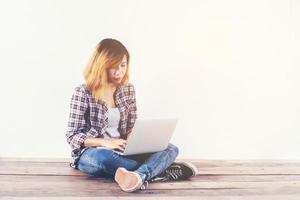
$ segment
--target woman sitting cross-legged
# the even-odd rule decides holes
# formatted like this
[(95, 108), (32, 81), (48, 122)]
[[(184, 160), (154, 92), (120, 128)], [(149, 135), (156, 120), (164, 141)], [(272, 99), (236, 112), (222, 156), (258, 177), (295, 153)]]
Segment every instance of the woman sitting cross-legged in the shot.
[(196, 175), (197, 171), (195, 166), (190, 163), (184, 162), (174, 162), (178, 154), (178, 148), (174, 145), (170, 143), (165, 150), (157, 152), (130, 156), (123, 156), (116, 153), (111, 149), (123, 150), (131, 133), (137, 117), (137, 110), (134, 86), (129, 83), (129, 65), (130, 57), (128, 52), (124, 45), (115, 39), (103, 39), (96, 47), (84, 72), (85, 83), (76, 87), (71, 98), (69, 119), (67, 132), (66, 134), (67, 140), (71, 147), (72, 160), (70, 166), (83, 172), (95, 176), (113, 178), (124, 192), (132, 192), (140, 189), (144, 189), (149, 182), (158, 181), (165, 181), (184, 180)]

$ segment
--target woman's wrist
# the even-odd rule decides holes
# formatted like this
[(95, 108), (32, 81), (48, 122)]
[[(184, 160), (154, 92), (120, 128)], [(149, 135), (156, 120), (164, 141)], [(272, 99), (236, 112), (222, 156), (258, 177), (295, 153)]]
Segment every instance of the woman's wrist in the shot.
[(103, 146), (103, 147), (107, 145), (105, 145), (106, 143), (106, 139), (104, 138), (97, 138), (89, 137), (85, 139), (84, 144), (85, 147), (92, 147)]

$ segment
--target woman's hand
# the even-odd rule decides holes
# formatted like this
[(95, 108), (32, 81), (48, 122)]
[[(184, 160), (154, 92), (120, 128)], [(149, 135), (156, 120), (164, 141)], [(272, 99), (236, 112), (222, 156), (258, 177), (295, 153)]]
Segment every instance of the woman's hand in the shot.
[(127, 143), (127, 141), (123, 139), (113, 138), (104, 138), (103, 141), (102, 146), (107, 147), (113, 149), (117, 149), (123, 151), (125, 150), (125, 147)]
[(89, 137), (85, 139), (84, 144), (85, 147), (106, 147), (112, 149), (117, 149), (123, 151), (124, 151), (125, 147), (127, 143), (127, 141), (123, 139), (113, 138), (95, 138)]

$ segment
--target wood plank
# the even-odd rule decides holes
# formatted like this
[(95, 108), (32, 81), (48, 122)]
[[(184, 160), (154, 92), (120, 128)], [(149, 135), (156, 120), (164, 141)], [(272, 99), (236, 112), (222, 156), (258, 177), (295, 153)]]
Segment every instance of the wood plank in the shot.
[[(199, 175), (197, 176), (192, 178), (188, 181), (202, 182), (206, 182), (208, 181), (215, 182), (219, 181), (224, 182), (246, 182), (244, 181), (251, 182), (266, 182), (289, 181), (300, 181), (300, 175)], [(18, 181), (31, 181), (31, 180), (39, 182), (39, 181), (43, 181), (46, 179), (50, 181), (54, 179), (55, 180), (58, 178), (63, 180), (72, 181), (81, 181), (88, 180), (86, 181), (97, 180), (103, 182), (111, 182), (111, 179), (106, 179), (104, 178), (85, 175), (86, 176), (71, 176), (41, 175), (0, 175), (0, 184), (1, 182)]]
[(65, 162), (63, 163), (68, 162), (72, 159), (70, 158), (53, 158), (37, 157), (34, 158), (30, 157), (0, 157), (0, 161), (5, 161), (3, 162), (9, 161), (22, 162), (26, 161), (27, 162)]
[[(59, 190), (60, 187), (65, 189), (69, 187), (74, 188), (89, 189), (102, 190), (117, 189), (119, 188), (113, 180), (109, 179), (87, 177), (83, 177), (77, 178), (65, 176), (15, 176), (12, 175), (8, 176), (1, 176), (0, 184), (2, 185), (2, 189), (6, 188), (7, 191), (10, 188), (14, 188), (14, 190), (20, 190), (24, 189), (29, 190), (37, 190), (45, 188), (51, 188)], [(241, 182), (233, 181), (215, 181), (211, 180), (205, 181), (198, 181), (192, 178), (188, 181), (164, 182), (157, 182), (149, 184), (148, 189), (165, 190), (197, 189), (213, 189), (226, 188), (230, 189), (237, 188), (273, 188), (273, 189), (285, 187), (292, 187), (299, 188), (300, 192), (300, 180), (273, 181), (245, 181)]]
[(0, 160), (0, 174), (20, 174), (43, 175), (58, 175), (79, 176), (86, 176), (86, 174), (74, 169), (69, 166), (69, 163), (65, 162), (54, 162), (32, 161), (6, 161)]
[(128, 193), (122, 192), (115, 182), (111, 179), (100, 178), (89, 176), (77, 170), (70, 168), (66, 160), (47, 159), (43, 160), (12, 160), (0, 158), (0, 199), (83, 199), (87, 200), (91, 199), (133, 199), (137, 198), (142, 199), (190, 199), (221, 200), (219, 199), (242, 200), (252, 199), (275, 200), (279, 199), (288, 200), (300, 199), (300, 162), (296, 161), (241, 161), (233, 160), (229, 161), (213, 160), (184, 160), (194, 163), (197, 167), (200, 173), (195, 177), (187, 181), (156, 183), (151, 183), (147, 190), (134, 193)]
[[(196, 165), (203, 166), (212, 166), (210, 167), (217, 166), (233, 166), (237, 165), (254, 166), (273, 166), (277, 165), (284, 166), (288, 165), (289, 166), (300, 166), (300, 160), (218, 160), (198, 159), (176, 159), (176, 163), (178, 161), (186, 161), (195, 163)], [(0, 162), (2, 161), (7, 162), (5, 161), (24, 162), (44, 162), (42, 163), (49, 162), (58, 162), (67, 163), (71, 160), (68, 158), (20, 158), (4, 157), (0, 157)]]
[(255, 160), (251, 161), (247, 160), (197, 160), (182, 160), (185, 161), (194, 163), (197, 167), (202, 168), (200, 167), (205, 167), (205, 168), (209, 167), (213, 168), (214, 167), (221, 167), (219, 166), (226, 167), (300, 167), (300, 161), (290, 161), (282, 160), (284, 161), (270, 160)]
[[(220, 161), (219, 165), (215, 164), (212, 167), (212, 164), (207, 165), (204, 163), (191, 162), (196, 165), (198, 169), (200, 175), (210, 174), (255, 174), (253, 175), (262, 174), (289, 174), (300, 175), (300, 166), (294, 166), (294, 163), (287, 163), (283, 166), (278, 163), (271, 165), (271, 163), (267, 164), (270, 166), (259, 166), (252, 166), (254, 164), (248, 162), (249, 166), (245, 166), (245, 164), (241, 163), (232, 164), (231, 166), (226, 167), (226, 162), (224, 162), (224, 167)], [(68, 163), (64, 162), (39, 162), (33, 161), (29, 162), (23, 161), (6, 161), (0, 160), (0, 174), (25, 174), (48, 175), (64, 175), (83, 176), (86, 175), (77, 170), (71, 168)], [(255, 163), (257, 165), (260, 163)]]
[(233, 189), (223, 188), (215, 189), (217, 188), (209, 189), (192, 189), (170, 190), (150, 190), (152, 189), (145, 190), (141, 190), (134, 193), (127, 193), (123, 192), (119, 189), (114, 189), (114, 188), (107, 190), (69, 188), (58, 190), (52, 186), (51, 188), (45, 188), (37, 190), (31, 190), (25, 189), (21, 191), (14, 190), (16, 192), (6, 191), (1, 191), (0, 196), (3, 197), (67, 197), (82, 197), (83, 200), (87, 197), (96, 197), (103, 196), (110, 197), (108, 196), (121, 197), (125, 196), (130, 197), (138, 196), (141, 197), (160, 197), (164, 199), (164, 197), (178, 197), (197, 196), (199, 197), (216, 196), (222, 197), (227, 196), (250, 196), (257, 195), (262, 196), (262, 200), (264, 195), (276, 195), (281, 196), (289, 195), (300, 196), (299, 188), (287, 187), (276, 188), (276, 191), (272, 188), (257, 188)]
[(194, 181), (209, 181), (207, 180), (214, 181), (229, 181), (234, 182), (234, 181), (238, 182), (249, 181), (255, 182), (264, 181), (274, 182), (279, 181), (299, 181), (300, 179), (300, 175), (270, 175), (267, 174), (263, 175), (199, 175), (193, 178)]
[(276, 174), (287, 174), (285, 175), (291, 174), (295, 174), (300, 175), (300, 167), (245, 167), (241, 166), (231, 167), (225, 167), (219, 166), (221, 167), (212, 167), (214, 168), (208, 167), (198, 167), (199, 171), (198, 175), (199, 174), (249, 174), (247, 175), (255, 174), (253, 175), (262, 174), (271, 174), (269, 175)]
[[(259, 195), (243, 196), (239, 195), (235, 196), (232, 195), (228, 196), (197, 196), (173, 197), (175, 196), (169, 197), (163, 197), (163, 200), (195, 200), (255, 200), (253, 199), (262, 200), (260, 199), (267, 200), (299, 200), (299, 196), (291, 195)], [(135, 199), (142, 200), (162, 200), (162, 198), (160, 197), (148, 197), (142, 196), (138, 195), (140, 196), (122, 197), (124, 196), (114, 197), (100, 197), (102, 196), (96, 197), (68, 197), (62, 196), (64, 197), (59, 197), (60, 200), (137, 200)], [(57, 197), (0, 197), (1, 200), (56, 200), (59, 198)]]

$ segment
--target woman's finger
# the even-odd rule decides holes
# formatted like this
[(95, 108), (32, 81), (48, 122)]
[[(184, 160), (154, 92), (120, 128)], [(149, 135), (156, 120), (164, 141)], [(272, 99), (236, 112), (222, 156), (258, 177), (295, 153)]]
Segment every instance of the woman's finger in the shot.
[(125, 150), (125, 146), (124, 145), (120, 145), (121, 150), (124, 151)]
[(125, 140), (121, 140), (119, 144), (124, 145), (126, 145), (127, 141)]

